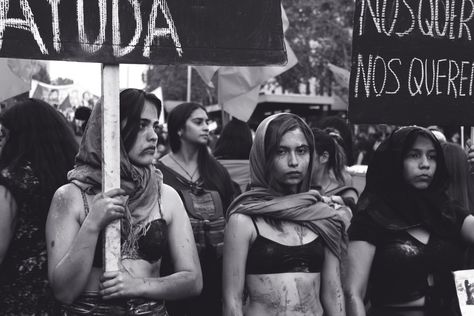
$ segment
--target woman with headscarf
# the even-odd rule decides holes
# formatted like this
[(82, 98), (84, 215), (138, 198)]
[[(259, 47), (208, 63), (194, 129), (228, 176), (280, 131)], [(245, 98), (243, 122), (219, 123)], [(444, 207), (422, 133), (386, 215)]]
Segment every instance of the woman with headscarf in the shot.
[(456, 296), (451, 271), (462, 268), (464, 242), (474, 242), (474, 218), (465, 208), (451, 201), (447, 194), (448, 174), (442, 149), (439, 142), (431, 132), (424, 128), (411, 126), (398, 129), (379, 146), (368, 168), (366, 186), (358, 202), (358, 209), (349, 229), (348, 274), (346, 281), (346, 304), (349, 315), (366, 315), (364, 299), (367, 296), (371, 306), (367, 314), (378, 316), (406, 315), (413, 316), (443, 316), (458, 315)]
[[(64, 315), (167, 315), (163, 301), (199, 294), (202, 286), (201, 273), (190, 223), (177, 192), (162, 182), (162, 174), (152, 166), (157, 140), (156, 131), (161, 103), (155, 96), (136, 89), (126, 89), (120, 93), (120, 129), (121, 145), (120, 167), (121, 187), (101, 193), (102, 172), (101, 133), (101, 104), (95, 105), (84, 134), (74, 168), (68, 175), (69, 183), (58, 189), (53, 199), (46, 227), (48, 251), (49, 278), (56, 297), (62, 304)], [(102, 242), (104, 238), (103, 229), (116, 218), (121, 220), (121, 252), (120, 271), (104, 271)], [(159, 273), (162, 256), (168, 247), (174, 263), (174, 273), (162, 278)]]
[(345, 231), (346, 223), (340, 213), (321, 201), (321, 197), (317, 191), (309, 190), (312, 161), (314, 149), (313, 138), (311, 131), (305, 122), (294, 114), (277, 114), (267, 118), (258, 127), (250, 155), (251, 190), (240, 195), (229, 208), (224, 245), (223, 291), (224, 299), (224, 315), (324, 315), (345, 315), (344, 303), (340, 277), (340, 261), (345, 248)]

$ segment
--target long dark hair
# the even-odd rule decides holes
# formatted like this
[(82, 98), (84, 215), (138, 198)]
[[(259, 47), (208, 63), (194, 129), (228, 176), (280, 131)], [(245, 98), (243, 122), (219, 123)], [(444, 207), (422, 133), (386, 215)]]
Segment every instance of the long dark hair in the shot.
[(325, 151), (329, 154), (328, 164), (328, 168), (333, 171), (336, 178), (341, 184), (345, 183), (344, 175), (343, 173), (345, 169), (345, 156), (344, 149), (339, 145), (335, 139), (326, 132), (318, 128), (312, 128), (312, 130), (314, 137), (315, 150), (318, 155), (322, 155)]
[(157, 108), (158, 118), (161, 112), (161, 102), (154, 94), (148, 93), (142, 90), (129, 88), (120, 92), (120, 118), (121, 122), (127, 121), (125, 125), (121, 130), (121, 133), (124, 143), (125, 148), (127, 152), (131, 149), (136, 140), (139, 130), (141, 114), (143, 110), (145, 101), (149, 101)]
[(0, 169), (9, 168), (20, 168), (29, 162), (40, 184), (41, 193), (50, 201), (56, 189), (67, 182), (66, 176), (68, 171), (73, 168), (75, 155), (78, 149), (78, 145), (71, 127), (64, 116), (47, 103), (37, 99), (30, 98), (9, 108), (0, 114), (0, 122), (9, 132), (8, 138), (0, 155)]
[[(226, 169), (210, 154), (206, 145), (201, 145), (198, 150), (198, 167), (199, 173), (206, 186), (218, 191), (223, 202), (224, 209), (226, 209), (234, 197), (234, 193), (231, 179)], [(190, 103), (183, 103), (177, 106), (169, 113), (167, 122), (168, 124), (168, 135), (171, 149), (174, 154), (181, 149), (181, 141), (178, 132), (181, 129), (185, 128), (185, 124), (188, 119), (195, 110), (201, 109), (207, 113), (207, 112), (203, 106), (197, 103), (188, 102)]]
[(226, 124), (222, 131), (221, 135), (216, 144), (214, 152), (214, 156), (220, 159), (235, 159), (248, 160), (253, 141), (251, 131), (247, 123), (237, 119), (233, 119)]
[(455, 143), (447, 142), (441, 143), (449, 175), (449, 180), (448, 193), (451, 199), (457, 201), (466, 209), (470, 209), (470, 203), (472, 203), (471, 197), (472, 193), (472, 184), (469, 177), (469, 167), (467, 154), (461, 146)]
[(337, 130), (342, 138), (343, 142), (342, 146), (344, 150), (346, 158), (347, 165), (352, 165), (354, 162), (353, 137), (351, 129), (344, 119), (338, 116), (329, 116), (324, 118), (320, 121), (319, 126), (323, 129), (331, 127)]
[[(442, 148), (438, 140), (429, 130), (419, 127), (411, 126), (401, 128), (393, 132), (377, 149), (368, 167), (366, 178), (366, 186), (357, 204), (358, 212), (367, 211), (370, 216), (383, 227), (392, 230), (404, 230), (420, 224), (442, 236), (456, 234), (454, 225), (457, 212), (446, 191), (449, 183), (449, 178)], [(404, 158), (419, 136), (429, 139), (433, 144), (436, 151), (436, 169), (432, 182), (427, 189), (421, 190), (414, 188), (403, 178), (403, 164)]]

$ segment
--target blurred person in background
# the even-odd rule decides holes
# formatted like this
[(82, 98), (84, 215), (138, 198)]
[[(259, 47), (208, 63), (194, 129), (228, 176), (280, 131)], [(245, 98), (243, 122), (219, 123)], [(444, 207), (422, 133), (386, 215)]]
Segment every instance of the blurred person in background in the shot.
[(345, 154), (343, 149), (334, 138), (325, 131), (313, 127), (312, 131), (314, 136), (315, 152), (312, 173), (312, 181), (311, 186), (316, 189), (324, 196), (330, 198), (325, 202), (332, 203), (330, 202), (349, 206), (353, 212), (358, 199), (358, 191), (353, 187), (351, 175), (346, 171)]
[(10, 107), (0, 114), (0, 314), (5, 315), (56, 315), (54, 299), (49, 287), (47, 273), (47, 260), (45, 234), (45, 224), (51, 200), (56, 189), (67, 182), (66, 173), (72, 169), (78, 146), (69, 124), (63, 116), (50, 105), (43, 101), (35, 99), (29, 99)]
[(319, 122), (318, 127), (324, 130), (326, 128), (333, 128), (338, 131), (339, 134), (343, 141), (341, 145), (343, 147), (346, 158), (346, 162), (348, 166), (352, 166), (355, 162), (353, 143), (354, 142), (352, 133), (351, 128), (347, 122), (343, 118), (336, 116), (329, 116), (324, 118)]
[(224, 126), (213, 153), (216, 158), (228, 171), (233, 181), (234, 181), (239, 185), (242, 192), (246, 191), (250, 181), (249, 156), (253, 141), (252, 133), (247, 123), (234, 118)]

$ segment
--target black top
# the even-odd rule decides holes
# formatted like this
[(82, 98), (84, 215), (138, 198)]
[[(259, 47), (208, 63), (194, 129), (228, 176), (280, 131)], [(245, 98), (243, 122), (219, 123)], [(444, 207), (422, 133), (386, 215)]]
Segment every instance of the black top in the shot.
[[(140, 258), (152, 263), (157, 261), (164, 255), (167, 245), (167, 239), (168, 229), (166, 220), (159, 218), (161, 219), (156, 219), (150, 222), (145, 235), (140, 236), (137, 242), (138, 244), (137, 250), (139, 258)], [(103, 231), (101, 231), (98, 238), (99, 241), (96, 246), (93, 262), (93, 266), (99, 268), (103, 268), (103, 249), (102, 245), (104, 236)], [(89, 208), (84, 191), (81, 190), (86, 215), (89, 211)]]
[(318, 237), (312, 241), (303, 245), (293, 246), (284, 245), (267, 238), (261, 235), (255, 222), (254, 218), (252, 218), (257, 234), (256, 238), (249, 250), (246, 265), (246, 274), (269, 274), (284, 273), (299, 272), (320, 273), (322, 269), (322, 265), (324, 260), (324, 247), (322, 238)]
[[(358, 240), (368, 242), (376, 247), (370, 274), (368, 292), (372, 305), (381, 306), (412, 301), (426, 296), (427, 302), (431, 301), (442, 306), (450, 305), (455, 298), (454, 285), (450, 271), (461, 269), (464, 247), (460, 238), (452, 239), (445, 237), (441, 238), (436, 233), (431, 233), (428, 242), (424, 244), (412, 236), (405, 230), (389, 230), (377, 225), (367, 213), (363, 212), (355, 216), (349, 230), (349, 237), (352, 242)], [(458, 228), (460, 228), (465, 217), (459, 218)]]

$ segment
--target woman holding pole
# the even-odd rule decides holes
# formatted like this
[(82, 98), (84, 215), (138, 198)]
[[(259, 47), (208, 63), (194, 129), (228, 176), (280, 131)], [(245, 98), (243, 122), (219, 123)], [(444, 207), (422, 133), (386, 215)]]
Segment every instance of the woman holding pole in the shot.
[[(93, 110), (76, 159), (76, 166), (68, 175), (69, 183), (57, 190), (53, 199), (46, 227), (48, 251), (49, 278), (56, 298), (63, 303), (63, 312), (67, 315), (77, 315), (87, 313), (94, 315), (167, 315), (164, 300), (181, 298), (198, 294), (202, 286), (202, 278), (191, 227), (182, 203), (175, 190), (162, 183), (162, 174), (152, 164), (157, 142), (156, 128), (162, 104), (155, 96), (136, 89), (126, 89), (120, 93), (120, 111), (121, 155), (120, 159), (121, 187), (101, 193), (101, 105), (97, 105)], [(120, 270), (103, 272), (102, 247), (103, 229), (116, 218), (121, 220), (121, 259)], [(168, 247), (175, 265), (173, 274), (162, 278), (159, 273), (162, 255)]]

